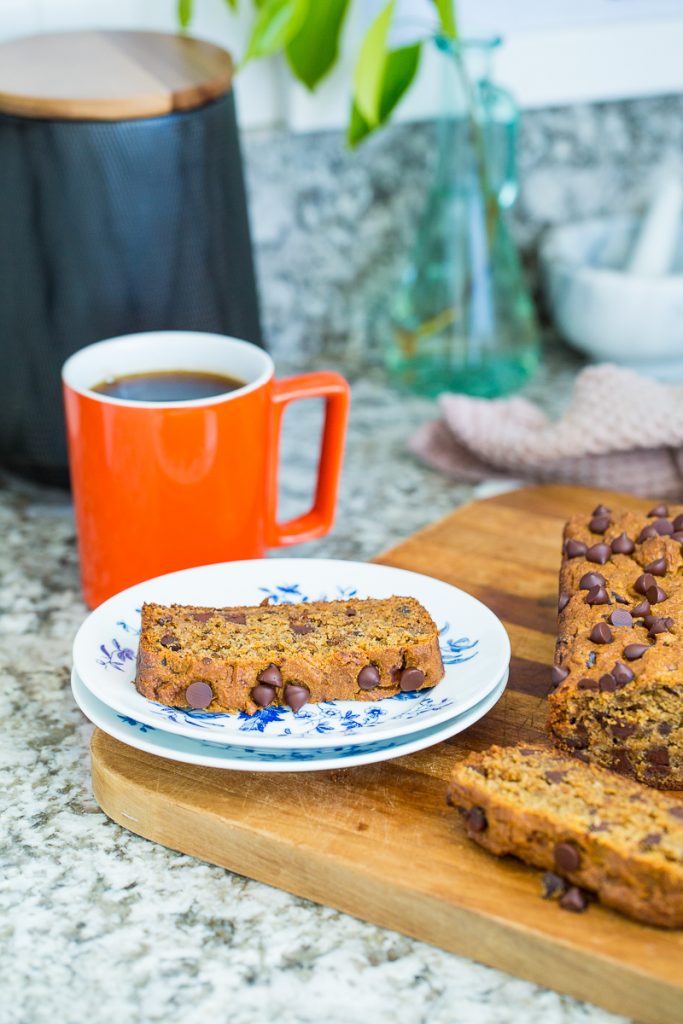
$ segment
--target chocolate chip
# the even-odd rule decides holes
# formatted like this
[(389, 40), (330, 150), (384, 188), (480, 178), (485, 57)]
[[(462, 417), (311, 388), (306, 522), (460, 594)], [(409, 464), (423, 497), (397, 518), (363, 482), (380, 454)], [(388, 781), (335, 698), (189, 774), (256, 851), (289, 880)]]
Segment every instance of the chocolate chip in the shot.
[(364, 690), (371, 690), (377, 687), (380, 682), (380, 674), (376, 667), (370, 664), (360, 670), (357, 677), (357, 681), (360, 688)]
[(270, 597), (266, 597), (259, 603), (259, 607), (268, 607), (270, 604)]
[(635, 678), (634, 672), (626, 665), (623, 662), (617, 661), (611, 673), (620, 688), (626, 685)]
[(157, 624), (163, 626), (169, 624), (172, 620), (172, 616), (161, 616), (156, 620)]
[(634, 584), (634, 588), (636, 592), (645, 595), (648, 587), (656, 585), (656, 581), (653, 575), (649, 574), (641, 574), (636, 580)]
[(642, 848), (647, 849), (657, 846), (661, 843), (662, 833), (652, 832), (647, 834), (641, 839), (639, 844)]
[(648, 539), (659, 536), (656, 528), (652, 525), (648, 525), (642, 529), (637, 539), (638, 543), (642, 543)]
[(564, 910), (576, 913), (582, 913), (587, 909), (589, 901), (587, 895), (578, 887), (572, 886), (567, 891), (559, 900), (559, 906)]
[(588, 677), (584, 677), (579, 679), (576, 685), (578, 690), (598, 690), (599, 686), (598, 681)]
[(296, 684), (289, 684), (284, 687), (284, 701), (295, 714), (303, 705), (307, 703), (310, 697), (310, 691), (306, 687)]
[(671, 536), (671, 538), (680, 544), (683, 544), (683, 532), (679, 531), (675, 531)]
[(554, 863), (559, 870), (567, 872), (575, 872), (580, 866), (581, 860), (580, 853), (576, 846), (569, 842), (562, 842), (555, 845), (553, 853)]
[(644, 653), (648, 650), (648, 645), (634, 643), (626, 646), (623, 651), (623, 655), (628, 661), (636, 660), (642, 657)]
[(607, 673), (600, 677), (599, 684), (599, 690), (602, 692), (615, 692), (617, 688), (617, 684), (613, 675)]
[(564, 593), (560, 595), (558, 601), (558, 612), (562, 612), (569, 602), (570, 598), (569, 594)]
[(205, 611), (203, 612), (196, 612), (191, 615), (192, 619), (201, 623), (205, 623), (211, 618), (214, 613), (210, 611)]
[(651, 764), (656, 766), (669, 767), (670, 764), (669, 753), (667, 748), (663, 746), (651, 747), (646, 750), (645, 754), (647, 761)]
[(611, 590), (611, 595), (615, 602), (625, 605), (630, 603), (629, 599)]
[(588, 832), (593, 833), (597, 833), (609, 831), (609, 825), (605, 822), (601, 822), (597, 823), (588, 825)]
[(589, 745), (587, 729), (583, 723), (578, 723), (574, 726), (575, 731), (574, 735), (570, 735), (565, 738), (565, 742), (567, 746), (576, 751), (585, 750)]
[(626, 532), (623, 532), (611, 542), (611, 549), (614, 554), (623, 554), (627, 555), (632, 553), (635, 549), (635, 543), (627, 536)]
[(592, 512), (592, 516), (597, 516), (608, 515), (611, 513), (611, 509), (607, 507), (603, 504), (599, 504)]
[(606, 586), (606, 578), (601, 574), (594, 571), (589, 571), (582, 576), (579, 582), (579, 589), (589, 590), (599, 586)]
[(647, 513), (648, 517), (656, 516), (657, 517), (668, 516), (668, 507), (663, 503), (656, 506)]
[(567, 771), (557, 770), (547, 770), (544, 776), (547, 782), (551, 784), (560, 784), (567, 776)]
[(181, 650), (181, 644), (177, 637), (171, 634), (165, 634), (160, 638), (159, 643), (163, 646), (173, 651), (177, 651)]
[(673, 619), (669, 617), (655, 617), (649, 627), (649, 635), (653, 637), (660, 633), (668, 632), (673, 624)]
[(583, 557), (587, 551), (587, 545), (581, 541), (571, 538), (565, 543), (565, 553), (567, 558)]
[(590, 589), (586, 595), (585, 602), (590, 605), (607, 604), (611, 603), (609, 595), (604, 586), (595, 586)]
[(672, 726), (670, 722), (665, 721), (658, 724), (658, 731), (660, 735), (665, 736), (669, 736), (672, 730)]
[(213, 698), (213, 692), (212, 688), (208, 683), (201, 681), (195, 681), (188, 686), (185, 692), (185, 699), (190, 707), (196, 709), (203, 709), (209, 706)]
[(611, 768), (615, 771), (627, 775), (632, 773), (632, 765), (626, 750), (615, 750), (613, 753), (610, 764)]
[(251, 690), (252, 701), (260, 707), (266, 707), (271, 704), (275, 697), (275, 691), (274, 687), (264, 683), (260, 683)]
[(593, 643), (600, 644), (607, 644), (612, 642), (613, 635), (607, 623), (603, 622), (599, 622), (594, 625), (590, 634), (590, 639)]
[(423, 671), (414, 667), (403, 669), (399, 679), (399, 685), (401, 690), (406, 692), (418, 689), (424, 681), (425, 675)]
[(658, 604), (664, 602), (668, 596), (664, 590), (655, 584), (655, 585), (648, 587), (645, 593), (650, 605)]
[(683, 531), (683, 513), (676, 516), (673, 520), (673, 528), (675, 532)]
[(623, 609), (616, 609), (610, 614), (609, 622), (616, 627), (631, 627), (633, 623), (632, 615), (627, 611)]
[(668, 809), (668, 814), (678, 819), (683, 819), (683, 805), (677, 805)]
[(552, 872), (546, 871), (542, 877), (543, 899), (554, 899), (558, 898), (565, 893), (568, 887), (564, 879)]
[(290, 620), (290, 627), (293, 633), (297, 635), (305, 635), (314, 632), (315, 626), (308, 623), (296, 623)]
[(355, 608), (351, 607), (347, 607), (345, 611), (346, 615), (351, 617), (357, 615), (357, 612)]
[(282, 685), (282, 676), (280, 670), (274, 664), (270, 664), (267, 668), (262, 671), (257, 677), (257, 682), (264, 684), (271, 687), (278, 687)]
[(560, 666), (553, 666), (551, 673), (551, 684), (555, 687), (559, 685), (569, 674), (569, 670), (567, 668)]
[(599, 516), (595, 516), (590, 520), (588, 525), (590, 532), (603, 535), (610, 525), (610, 519), (609, 515), (603, 515)]
[(650, 614), (650, 606), (648, 600), (643, 600), (635, 606), (632, 610), (632, 615), (636, 617), (642, 617)]
[(591, 546), (586, 552), (585, 556), (588, 561), (600, 564), (604, 564), (609, 561), (611, 554), (611, 549), (609, 545), (603, 542)]
[(467, 826), (469, 831), (475, 833), (480, 833), (486, 830), (488, 826), (486, 815), (484, 809), (478, 806), (473, 806), (466, 815)]
[(636, 732), (637, 728), (635, 724), (619, 721), (615, 721), (610, 727), (610, 732), (612, 736), (620, 740), (628, 739), (631, 736)]
[(645, 567), (645, 572), (658, 576), (662, 576), (666, 575), (667, 565), (665, 558), (660, 558), (653, 561), (646, 566)]
[(234, 624), (246, 625), (247, 622), (245, 614), (240, 612), (220, 612), (221, 616), (227, 621)]
[(659, 518), (652, 524), (658, 535), (672, 535), (674, 531), (673, 527), (670, 521), (664, 518)]

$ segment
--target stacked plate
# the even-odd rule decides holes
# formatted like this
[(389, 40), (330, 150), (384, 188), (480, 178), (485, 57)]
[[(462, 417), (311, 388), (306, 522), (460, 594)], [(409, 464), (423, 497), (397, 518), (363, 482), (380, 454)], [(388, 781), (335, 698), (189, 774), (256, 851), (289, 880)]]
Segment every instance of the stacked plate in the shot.
[[(247, 771), (312, 771), (365, 764), (402, 756), (437, 743), (469, 727), (489, 711), (502, 695), (508, 678), (510, 643), (502, 624), (490, 610), (469, 595), (441, 581), (415, 573), (374, 564), (318, 559), (267, 559), (206, 566), (167, 575), (132, 587), (99, 606), (81, 626), (74, 643), (72, 689), (77, 705), (96, 726), (126, 744), (169, 759), (199, 765)], [(306, 705), (295, 715), (288, 708), (268, 707), (252, 715), (219, 713), (167, 707), (147, 700), (136, 691), (134, 683), (141, 606), (144, 601), (211, 606), (258, 604), (267, 596), (272, 604), (394, 595), (415, 596), (428, 610), (439, 627), (445, 677), (435, 688), (387, 697), (377, 701), (335, 701)]]

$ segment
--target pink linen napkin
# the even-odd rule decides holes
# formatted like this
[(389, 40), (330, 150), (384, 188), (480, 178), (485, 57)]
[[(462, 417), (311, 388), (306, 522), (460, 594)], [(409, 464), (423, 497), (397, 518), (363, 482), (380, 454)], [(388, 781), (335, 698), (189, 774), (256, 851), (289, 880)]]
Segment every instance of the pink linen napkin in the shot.
[(456, 479), (478, 481), (485, 478), (520, 478), (534, 481), (574, 483), (670, 499), (683, 499), (683, 388), (662, 384), (610, 363), (587, 367), (577, 376), (568, 407), (559, 421), (551, 421), (544, 413), (525, 398), (491, 400), (444, 393), (438, 400), (441, 418), (423, 425), (409, 442), (409, 448), (426, 463)]

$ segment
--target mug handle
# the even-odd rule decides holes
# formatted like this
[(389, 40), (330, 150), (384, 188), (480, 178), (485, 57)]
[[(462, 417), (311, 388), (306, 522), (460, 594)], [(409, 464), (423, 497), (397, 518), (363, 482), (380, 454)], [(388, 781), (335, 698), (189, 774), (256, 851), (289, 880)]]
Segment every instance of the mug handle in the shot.
[[(333, 523), (343, 456), (350, 399), (350, 389), (346, 379), (329, 370), (274, 380), (272, 398), (273, 419), (269, 479), (269, 512), (266, 527), (266, 544), (270, 547), (285, 546), (312, 540), (325, 535), (331, 528)], [(277, 510), (280, 440), (282, 417), (286, 407), (292, 401), (317, 397), (325, 398), (325, 415), (314, 502), (309, 511), (284, 523), (277, 522)]]

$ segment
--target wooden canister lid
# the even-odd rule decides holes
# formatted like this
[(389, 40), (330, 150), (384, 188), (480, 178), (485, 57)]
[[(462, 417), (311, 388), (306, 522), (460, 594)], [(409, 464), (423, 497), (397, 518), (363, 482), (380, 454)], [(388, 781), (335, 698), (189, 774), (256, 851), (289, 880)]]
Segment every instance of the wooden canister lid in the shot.
[(112, 121), (153, 117), (198, 107), (222, 95), (230, 89), (233, 72), (231, 56), (218, 46), (185, 36), (143, 31), (86, 31), (29, 36), (0, 44), (0, 112), (29, 118)]

